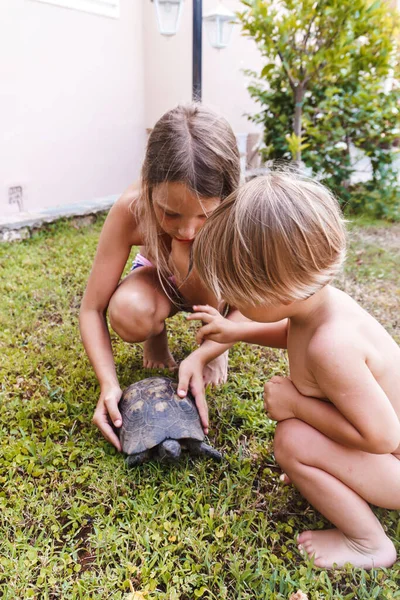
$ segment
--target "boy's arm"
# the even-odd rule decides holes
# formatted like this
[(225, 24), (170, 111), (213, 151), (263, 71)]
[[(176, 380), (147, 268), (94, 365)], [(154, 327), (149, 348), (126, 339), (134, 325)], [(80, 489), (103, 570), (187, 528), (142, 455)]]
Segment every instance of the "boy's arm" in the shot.
[(329, 344), (315, 344), (309, 349), (308, 356), (310, 367), (320, 389), (331, 404), (316, 398), (304, 396), (295, 389), (292, 402), (293, 416), (307, 423), (330, 438), (346, 446), (372, 453), (381, 454), (394, 452), (398, 448), (400, 441), (400, 423), (393, 406), (367, 366), (364, 356), (353, 347), (330, 339)]
[(203, 342), (202, 347), (209, 341), (217, 342), (220, 344), (229, 344), (227, 348), (236, 343), (241, 341), (246, 343), (255, 344), (277, 348), (287, 348), (287, 331), (288, 323), (287, 319), (274, 323), (259, 323), (249, 320), (236, 309), (232, 309), (226, 319), (213, 307), (206, 305), (197, 305), (193, 307), (196, 312), (187, 316), (187, 320), (200, 320), (205, 324), (197, 332), (196, 339), (199, 344)]

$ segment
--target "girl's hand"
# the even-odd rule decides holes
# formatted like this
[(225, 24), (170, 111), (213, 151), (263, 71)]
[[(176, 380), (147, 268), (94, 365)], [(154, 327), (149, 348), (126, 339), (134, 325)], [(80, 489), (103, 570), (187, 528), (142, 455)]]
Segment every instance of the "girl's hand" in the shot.
[(185, 397), (189, 389), (193, 395), (200, 417), (201, 423), (205, 434), (207, 435), (209, 423), (208, 418), (208, 408), (205, 395), (205, 388), (203, 378), (203, 370), (205, 365), (203, 361), (196, 357), (195, 353), (191, 353), (186, 359), (182, 361), (179, 367), (179, 372), (178, 395), (181, 397)]
[(105, 439), (115, 446), (118, 451), (122, 450), (120, 442), (110, 423), (110, 419), (115, 427), (119, 428), (122, 424), (122, 418), (118, 408), (118, 404), (122, 394), (122, 391), (118, 385), (102, 389), (99, 400), (94, 413), (92, 421), (100, 430)]
[(187, 316), (187, 320), (200, 320), (207, 324), (203, 326), (197, 331), (196, 338), (197, 343), (200, 344), (205, 340), (211, 340), (220, 343), (224, 343), (228, 344), (240, 341), (240, 337), (238, 331), (237, 323), (225, 318), (219, 313), (217, 309), (207, 305), (196, 305), (192, 307), (195, 312)]
[(277, 421), (281, 421), (295, 417), (294, 409), (297, 402), (301, 396), (296, 388), (290, 379), (286, 377), (273, 376), (270, 381), (265, 384), (264, 389), (264, 408), (269, 418)]

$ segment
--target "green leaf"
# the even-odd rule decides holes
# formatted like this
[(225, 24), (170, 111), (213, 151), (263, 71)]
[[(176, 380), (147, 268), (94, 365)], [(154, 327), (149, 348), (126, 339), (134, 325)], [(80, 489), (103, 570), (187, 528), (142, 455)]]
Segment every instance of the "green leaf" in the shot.
[(274, 69), (275, 65), (270, 63), (266, 65), (265, 65), (262, 70), (261, 73), (261, 77), (265, 77)]
[(198, 598), (202, 597), (209, 589), (203, 586), (200, 588), (193, 591), (195, 597)]

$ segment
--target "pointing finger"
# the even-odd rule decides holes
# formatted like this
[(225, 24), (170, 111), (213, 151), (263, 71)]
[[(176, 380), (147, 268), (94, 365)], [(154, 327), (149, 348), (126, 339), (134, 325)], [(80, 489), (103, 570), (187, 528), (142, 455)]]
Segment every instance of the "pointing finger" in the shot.
[(194, 304), (193, 309), (195, 312), (205, 312), (211, 315), (218, 315), (220, 314), (218, 310), (215, 308), (211, 306), (207, 305), (195, 305)]
[(209, 323), (213, 321), (214, 317), (214, 316), (204, 312), (196, 312), (186, 316), (187, 321), (188, 320), (200, 320), (204, 322)]

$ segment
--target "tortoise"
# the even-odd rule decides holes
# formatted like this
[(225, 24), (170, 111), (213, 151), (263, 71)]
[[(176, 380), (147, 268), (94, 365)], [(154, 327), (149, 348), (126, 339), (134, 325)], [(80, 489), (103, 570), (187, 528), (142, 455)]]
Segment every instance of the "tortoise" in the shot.
[(187, 396), (180, 398), (177, 393), (177, 384), (167, 377), (149, 377), (131, 385), (124, 390), (119, 405), (123, 423), (119, 431), (119, 435), (123, 452), (128, 455), (126, 461), (129, 467), (141, 464), (152, 459), (171, 462), (178, 461), (183, 447), (192, 455), (196, 456), (203, 455), (221, 461), (222, 454), (203, 441), (205, 437), (193, 396), (188, 392)]

